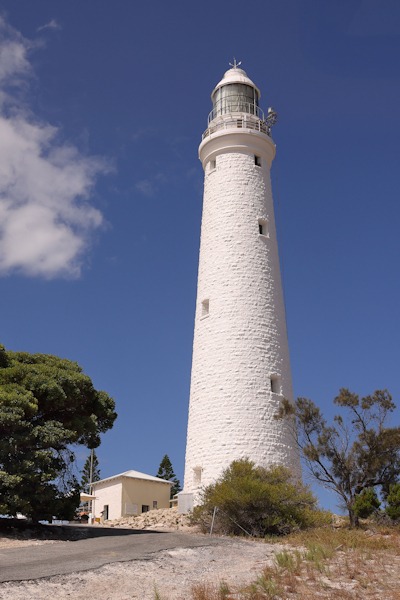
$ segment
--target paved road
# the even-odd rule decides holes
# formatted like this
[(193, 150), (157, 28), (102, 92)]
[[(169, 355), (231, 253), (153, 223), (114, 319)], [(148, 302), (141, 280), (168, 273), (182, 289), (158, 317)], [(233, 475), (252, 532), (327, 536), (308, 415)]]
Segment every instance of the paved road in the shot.
[(170, 533), (145, 531), (137, 530), (95, 527), (91, 529), (92, 538), (72, 541), (10, 549), (0, 549), (0, 582), (30, 580), (94, 569), (109, 563), (120, 562), (138, 559), (150, 559), (152, 554), (159, 551), (179, 547), (195, 547), (207, 545), (221, 544), (224, 540), (176, 532)]

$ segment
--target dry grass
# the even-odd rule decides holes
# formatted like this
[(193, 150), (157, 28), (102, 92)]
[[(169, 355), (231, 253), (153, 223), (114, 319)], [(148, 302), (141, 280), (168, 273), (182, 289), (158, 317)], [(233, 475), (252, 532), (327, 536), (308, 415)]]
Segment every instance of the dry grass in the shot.
[(351, 530), (344, 528), (321, 528), (289, 535), (283, 539), (275, 540), (277, 544), (285, 543), (285, 548), (281, 550), (277, 547), (273, 565), (266, 566), (256, 581), (244, 588), (231, 589), (226, 583), (213, 586), (205, 584), (195, 586), (192, 590), (191, 600), (278, 600), (282, 599), (305, 600), (321, 599), (338, 600), (370, 600), (375, 599), (400, 600), (400, 528), (375, 526), (369, 529)]
[(209, 584), (198, 584), (192, 587), (192, 600), (232, 600), (233, 598), (230, 594), (230, 590), (228, 586), (225, 582), (221, 582), (218, 586)]

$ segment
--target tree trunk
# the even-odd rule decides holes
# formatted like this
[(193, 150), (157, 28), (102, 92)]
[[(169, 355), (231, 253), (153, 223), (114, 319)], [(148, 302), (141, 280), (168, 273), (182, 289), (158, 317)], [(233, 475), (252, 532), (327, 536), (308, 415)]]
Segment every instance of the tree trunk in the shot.
[(359, 519), (357, 515), (355, 513), (352, 507), (348, 507), (348, 512), (350, 524), (351, 529), (352, 528), (357, 527), (355, 528), (359, 527)]

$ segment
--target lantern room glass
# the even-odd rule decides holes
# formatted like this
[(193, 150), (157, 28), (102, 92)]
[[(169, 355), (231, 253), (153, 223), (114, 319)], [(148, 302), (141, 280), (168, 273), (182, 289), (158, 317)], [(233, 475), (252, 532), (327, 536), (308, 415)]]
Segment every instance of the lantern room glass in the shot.
[(225, 114), (241, 112), (252, 114), (257, 114), (258, 100), (258, 94), (255, 88), (245, 84), (234, 83), (222, 86), (215, 92), (213, 99), (213, 118)]

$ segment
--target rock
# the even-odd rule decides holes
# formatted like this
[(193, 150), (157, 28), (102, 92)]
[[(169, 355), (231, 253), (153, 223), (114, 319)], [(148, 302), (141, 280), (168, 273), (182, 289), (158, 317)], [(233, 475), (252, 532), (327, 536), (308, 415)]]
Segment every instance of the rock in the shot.
[(190, 523), (190, 518), (186, 515), (179, 515), (176, 507), (168, 509), (155, 509), (136, 516), (124, 517), (111, 521), (107, 521), (106, 524), (111, 527), (125, 527), (137, 529), (153, 529), (176, 530), (197, 531), (197, 527), (192, 526)]

